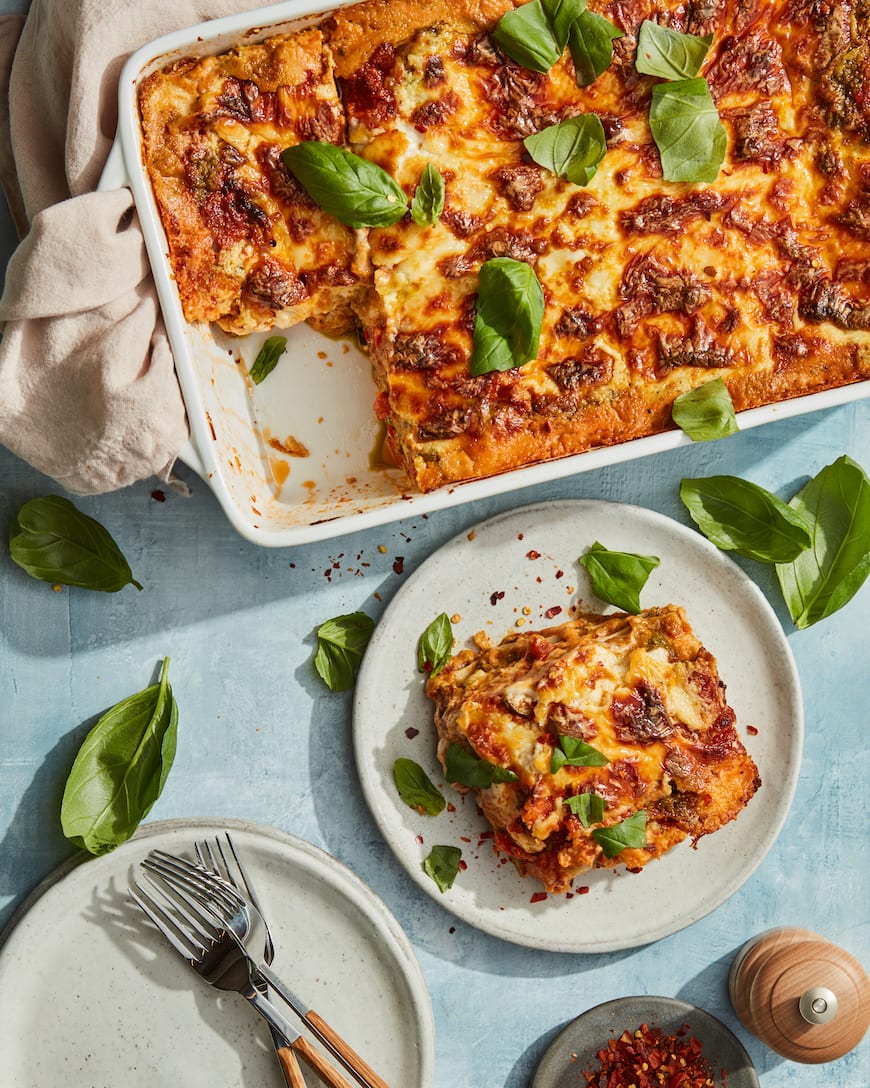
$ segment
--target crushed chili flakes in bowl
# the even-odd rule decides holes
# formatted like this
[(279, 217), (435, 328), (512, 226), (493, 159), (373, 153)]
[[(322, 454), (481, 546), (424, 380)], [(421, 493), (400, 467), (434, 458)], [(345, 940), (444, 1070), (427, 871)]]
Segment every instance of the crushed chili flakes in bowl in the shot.
[(709, 1063), (703, 1055), (700, 1042), (692, 1035), (687, 1024), (674, 1034), (667, 1036), (661, 1028), (651, 1027), (644, 1023), (633, 1033), (626, 1030), (617, 1038), (610, 1039), (606, 1047), (598, 1051), (599, 1069), (582, 1072), (586, 1088), (717, 1088)]

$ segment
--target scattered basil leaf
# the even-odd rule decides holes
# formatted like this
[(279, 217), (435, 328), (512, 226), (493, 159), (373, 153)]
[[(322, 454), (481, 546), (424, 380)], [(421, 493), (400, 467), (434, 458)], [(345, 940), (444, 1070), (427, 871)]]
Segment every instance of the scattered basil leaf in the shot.
[(587, 7), (587, 0), (542, 0), (542, 7), (560, 56), (568, 41), (571, 24), (585, 12)]
[(445, 202), (445, 184), (441, 173), (433, 163), (428, 162), (422, 171), (420, 181), (415, 191), (410, 208), (411, 219), (419, 226), (430, 226), (435, 224), (439, 219), (443, 211)]
[(658, 84), (653, 89), (650, 110), (650, 128), (659, 151), (664, 179), (673, 182), (711, 182), (716, 180), (725, 155), (727, 139), (706, 80), (702, 77)]
[(250, 378), (254, 384), (259, 384), (273, 371), (286, 348), (287, 338), (283, 336), (273, 336), (266, 339), (256, 357), (249, 373)]
[(640, 612), (639, 596), (652, 570), (660, 565), (660, 559), (656, 557), (610, 550), (596, 541), (578, 561), (588, 571), (594, 592), (601, 599), (633, 614)]
[(334, 691), (343, 691), (352, 687), (366, 647), (374, 629), (374, 621), (362, 611), (336, 617), (324, 622), (317, 630), (317, 648), (314, 660), (315, 669), (330, 689)]
[(680, 480), (680, 497), (701, 532), (720, 549), (735, 552), (743, 557), (767, 563), (790, 563), (813, 543), (810, 530), (802, 514), (792, 509), (767, 490), (753, 483), (734, 476), (712, 476), (705, 478)]
[(585, 829), (595, 823), (600, 823), (603, 818), (605, 810), (605, 803), (603, 798), (597, 794), (587, 792), (564, 799), (564, 803), (580, 820)]
[(595, 174), (606, 152), (606, 135), (598, 114), (590, 113), (578, 115), (544, 129), (524, 139), (524, 146), (534, 161), (558, 176), (581, 186), (586, 186)]
[(707, 441), (722, 438), (738, 432), (739, 428), (730, 394), (726, 385), (720, 378), (716, 378), (682, 394), (675, 399), (672, 406), (672, 417), (675, 424), (679, 427), (694, 441)]
[(790, 563), (777, 565), (776, 572), (783, 595), (793, 621), (801, 630), (825, 618), (844, 606), (859, 590), (870, 573), (870, 481), (860, 465), (845, 455), (823, 469), (790, 500), (789, 506), (809, 524), (812, 540), (811, 546)]
[(400, 185), (380, 166), (330, 143), (319, 141), (305, 141), (283, 151), (282, 158), (286, 167), (297, 179), (312, 199), (326, 212), (345, 224), (354, 228), (392, 225), (402, 219), (408, 209), (406, 196)]
[(434, 676), (441, 670), (453, 653), (454, 637), (451, 622), (446, 613), (442, 612), (427, 626), (419, 640), (417, 650), (417, 659), (418, 671)]
[(550, 771), (554, 774), (563, 766), (594, 767), (607, 765), (610, 759), (597, 749), (578, 738), (561, 734), (558, 738), (558, 746), (554, 747), (551, 759)]
[(640, 848), (646, 845), (647, 841), (646, 832), (646, 810), (639, 810), (622, 822), (606, 827), (594, 828), (591, 833), (596, 842), (601, 846), (606, 857), (611, 858), (616, 856), (627, 848)]
[(393, 773), (398, 792), (403, 802), (423, 815), (436, 816), (445, 808), (446, 802), (444, 796), (435, 786), (418, 763), (408, 758), (400, 757), (394, 761)]
[(604, 17), (586, 10), (570, 24), (568, 47), (575, 66), (575, 78), (577, 86), (584, 87), (594, 82), (611, 64), (613, 57), (613, 40), (622, 37), (622, 32)]
[(178, 709), (168, 679), (169, 658), (164, 658), (159, 682), (119, 702), (102, 716), (88, 734), (77, 754), (66, 782), (61, 804), (61, 822), (64, 835), (79, 847), (96, 856), (109, 852), (129, 838), (160, 796), (173, 763), (176, 749)]
[(481, 266), (474, 327), (474, 343), (469, 372), (476, 377), (495, 370), (505, 371), (524, 364), (537, 356), (544, 309), (543, 290), (533, 269), (524, 262), (505, 257), (489, 259)]
[(640, 27), (635, 65), (638, 72), (671, 80), (679, 80), (695, 77), (699, 71), (713, 41), (713, 34), (702, 37), (682, 33), (645, 19)]
[(534, 71), (545, 73), (558, 61), (564, 47), (564, 42), (561, 49), (556, 41), (541, 0), (532, 0), (502, 16), (491, 33), (491, 37), (500, 50), (517, 63)]
[(517, 777), (513, 772), (479, 758), (471, 751), (454, 742), (449, 745), (445, 759), (445, 779), (452, 784), (456, 783), (472, 788), (486, 788), (496, 783), (517, 781)]
[(142, 585), (133, 578), (130, 566), (113, 538), (99, 522), (81, 512), (65, 497), (50, 495), (30, 500), (21, 507), (11, 524), (9, 548), (12, 560), (34, 579), (105, 592), (117, 592), (129, 583), (142, 591)]
[(461, 851), (458, 847), (443, 845), (434, 845), (422, 864), (423, 871), (434, 880), (442, 894), (451, 888), (458, 873), (462, 855)]

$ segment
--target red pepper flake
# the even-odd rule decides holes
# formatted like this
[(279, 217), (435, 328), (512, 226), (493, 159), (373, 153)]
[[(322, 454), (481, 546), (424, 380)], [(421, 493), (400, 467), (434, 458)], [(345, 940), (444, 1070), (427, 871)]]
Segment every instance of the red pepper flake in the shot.
[(415, 840), (418, 845), (422, 845), (424, 841), (423, 835), (419, 834), (415, 836)]
[(618, 1039), (612, 1038), (596, 1053), (600, 1063), (598, 1069), (581, 1073), (587, 1088), (624, 1088), (627, 1084), (639, 1088), (716, 1088), (710, 1065), (701, 1053), (701, 1045), (685, 1028), (673, 1035), (666, 1036), (661, 1028), (648, 1026), (645, 1022), (634, 1032), (624, 1031)]
[(557, 605), (550, 608), (546, 610), (545, 615), (546, 619), (551, 619), (558, 615), (563, 611), (562, 607)]
[(404, 557), (400, 556), (397, 556), (393, 563), (393, 567), (392, 568), (395, 574), (400, 575), (403, 573), (404, 567)]
[(151, 497), (154, 501), (162, 503), (166, 502), (166, 493), (160, 489), (156, 489), (151, 492)]
[(447, 805), (447, 809), (448, 813), (453, 813), (457, 810), (455, 806), (452, 802), (448, 802)]
[(590, 890), (590, 886), (580, 886), (577, 890), (577, 894), (584, 895), (589, 894)]
[(408, 727), (405, 731), (405, 736), (409, 739), (414, 739), (419, 733), (419, 729), (412, 727)]
[(530, 903), (534, 904), (537, 903), (542, 902), (547, 900), (548, 896), (546, 892), (535, 892), (530, 898)]
[(758, 735), (758, 729), (751, 725), (746, 726), (746, 730), (748, 734), (754, 736)]
[(555, 576), (556, 579), (560, 579), (565, 576), (564, 575), (564, 571), (560, 569), (556, 571)]
[(460, 860), (458, 864), (458, 868), (462, 871), (466, 871), (467, 869), (467, 864), (464, 860)]
[(495, 606), (499, 600), (503, 599), (505, 595), (505, 591), (494, 591), (490, 596), (490, 602), (492, 606)]
[(541, 553), (533, 549), (526, 553), (526, 557), (531, 560), (536, 560), (541, 558)]
[(460, 840), (466, 843), (470, 844), (472, 840), (471, 839), (470, 837), (460, 836)]
[(451, 935), (455, 933), (456, 932), (456, 928), (454, 926), (450, 926), (448, 931)]
[(518, 533), (518, 540), (522, 541), (524, 538), (524, 534), (522, 533)]

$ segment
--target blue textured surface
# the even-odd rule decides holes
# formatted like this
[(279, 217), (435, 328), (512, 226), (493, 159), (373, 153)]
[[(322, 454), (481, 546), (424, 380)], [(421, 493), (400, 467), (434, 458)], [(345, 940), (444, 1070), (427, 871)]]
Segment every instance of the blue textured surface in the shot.
[[(817, 470), (845, 452), (870, 469), (870, 401), (757, 428), (715, 444), (694, 446), (329, 542), (275, 551), (259, 549), (235, 535), (206, 486), (188, 473), (192, 498), (152, 499), (153, 482), (75, 503), (110, 529), (146, 590), (107, 595), (51, 587), (29, 579), (0, 551), (0, 926), (30, 889), (72, 852), (59, 829), (58, 806), (67, 770), (85, 733), (111, 704), (150, 683), (166, 654), (180, 713), (178, 758), (151, 818), (230, 816), (267, 822), (326, 848), (371, 885), (397, 917), (416, 948), (436, 1010), (436, 1088), (523, 1088), (548, 1042), (568, 1020), (598, 1002), (642, 992), (679, 997), (709, 1010), (731, 1026), (753, 1057), (765, 1088), (862, 1087), (870, 1083), (870, 1043), (826, 1067), (803, 1066), (782, 1060), (747, 1033), (732, 1014), (726, 990), (727, 968), (745, 940), (772, 926), (793, 924), (815, 930), (868, 963), (867, 763), (870, 588), (866, 587), (846, 609), (805, 632), (794, 631), (768, 568), (740, 563), (771, 600), (788, 636), (802, 679), (806, 720), (805, 754), (795, 800), (784, 829), (766, 860), (744, 886), (712, 915), (666, 940), (629, 952), (593, 956), (550, 954), (516, 947), (467, 927), (412, 885), (376, 829), (359, 792), (351, 745), (351, 696), (328, 693), (312, 671), (313, 631), (327, 617), (361, 608), (377, 619), (404, 578), (439, 545), (461, 530), (503, 509), (552, 498), (595, 497), (640, 504), (690, 524), (676, 493), (680, 477), (726, 472), (744, 476), (787, 498)], [(58, 490), (56, 484), (0, 449), (0, 533), (24, 500)], [(0, 268), (13, 247), (9, 221), (0, 215)], [(392, 570), (396, 557), (404, 557), (404, 575)], [(21, 6), (4, 0), (0, 13)]]

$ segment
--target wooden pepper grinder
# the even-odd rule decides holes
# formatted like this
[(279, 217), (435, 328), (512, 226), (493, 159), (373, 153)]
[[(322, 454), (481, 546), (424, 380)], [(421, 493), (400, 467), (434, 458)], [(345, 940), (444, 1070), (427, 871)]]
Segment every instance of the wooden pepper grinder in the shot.
[(779, 1054), (790, 1060), (805, 1063), (824, 1063), (840, 1058), (858, 1045), (870, 1024), (870, 982), (864, 970), (852, 955), (813, 932), (795, 927), (782, 927), (762, 933), (745, 944), (737, 954), (729, 973), (729, 994), (736, 1013), (746, 1029)]

